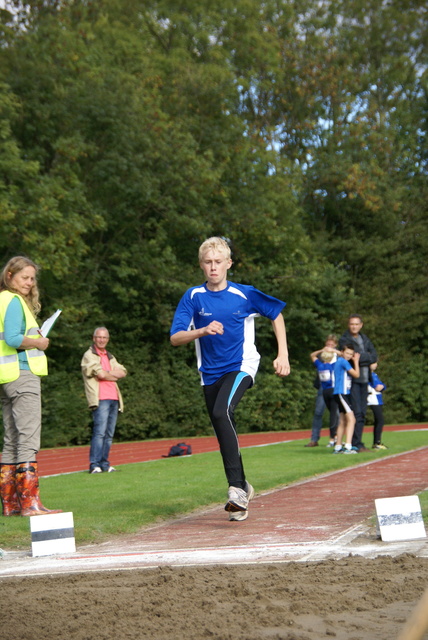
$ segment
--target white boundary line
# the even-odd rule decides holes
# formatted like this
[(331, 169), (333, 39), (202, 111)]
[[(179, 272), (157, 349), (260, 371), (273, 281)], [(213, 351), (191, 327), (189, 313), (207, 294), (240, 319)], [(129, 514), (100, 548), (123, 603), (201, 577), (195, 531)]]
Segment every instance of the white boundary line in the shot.
[(184, 567), (227, 565), (297, 562), (314, 562), (329, 559), (338, 559), (352, 555), (373, 558), (380, 556), (397, 556), (407, 552), (422, 557), (428, 557), (428, 546), (425, 539), (386, 544), (380, 542), (354, 543), (356, 539), (368, 530), (364, 525), (357, 525), (327, 542), (268, 544), (214, 548), (165, 550), (138, 552), (119, 552), (104, 554), (96, 553), (92, 554), (67, 556), (53, 556), (41, 558), (17, 557), (5, 563), (0, 563), (0, 578), (107, 571), (138, 570), (158, 568), (163, 566)]

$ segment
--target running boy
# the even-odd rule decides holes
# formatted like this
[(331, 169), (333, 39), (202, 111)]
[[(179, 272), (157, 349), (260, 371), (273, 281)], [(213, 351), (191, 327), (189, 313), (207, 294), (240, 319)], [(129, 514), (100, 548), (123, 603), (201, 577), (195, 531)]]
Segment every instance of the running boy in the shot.
[(278, 354), (273, 363), (275, 374), (286, 377), (290, 372), (285, 325), (282, 313), (285, 303), (265, 294), (251, 286), (233, 283), (227, 280), (227, 273), (232, 264), (230, 248), (226, 241), (218, 237), (213, 237), (206, 240), (199, 248), (199, 263), (206, 280), (202, 285), (188, 289), (178, 304), (170, 332), (172, 346), (178, 346), (195, 341), (198, 368), (209, 415), (218, 440), (229, 487), (225, 510), (229, 512), (229, 520), (245, 520), (248, 515), (248, 504), (254, 495), (254, 488), (246, 481), (239, 446), (234, 417), (234, 411), (245, 391), (253, 385), (260, 358), (254, 343), (254, 318), (260, 315), (270, 319), (278, 343)]
[[(346, 344), (343, 349), (342, 354), (337, 360), (334, 367), (334, 397), (339, 409), (339, 422), (337, 432), (337, 441), (333, 453), (343, 453), (347, 454), (358, 453), (352, 446), (352, 440), (355, 424), (355, 416), (352, 407), (350, 394), (352, 382), (351, 376), (357, 379), (360, 375), (359, 364), (360, 353), (356, 352), (351, 344)], [(345, 434), (345, 446), (342, 448), (342, 441)], [(351, 358), (355, 364), (353, 368), (350, 363)]]

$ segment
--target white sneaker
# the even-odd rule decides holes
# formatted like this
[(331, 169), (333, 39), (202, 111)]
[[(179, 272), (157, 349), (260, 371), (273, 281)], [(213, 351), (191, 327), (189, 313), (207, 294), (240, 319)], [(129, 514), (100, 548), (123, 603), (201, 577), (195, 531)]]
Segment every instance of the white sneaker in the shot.
[(231, 486), (228, 490), (228, 501), (225, 506), (226, 511), (235, 513), (238, 512), (243, 512), (247, 511), (249, 502), (254, 496), (254, 489), (247, 481), (246, 486), (246, 490), (239, 488)]
[(110, 466), (108, 469), (109, 474), (111, 472), (115, 472), (118, 471), (114, 468), (116, 467)]
[(248, 502), (254, 498), (255, 492), (253, 486), (246, 482), (246, 489)]
[(97, 466), (98, 467), (94, 467), (90, 473), (93, 474), (98, 473), (102, 473), (102, 469), (101, 468)]
[(229, 521), (242, 521), (247, 519), (248, 517), (248, 510), (245, 511), (229, 512)]

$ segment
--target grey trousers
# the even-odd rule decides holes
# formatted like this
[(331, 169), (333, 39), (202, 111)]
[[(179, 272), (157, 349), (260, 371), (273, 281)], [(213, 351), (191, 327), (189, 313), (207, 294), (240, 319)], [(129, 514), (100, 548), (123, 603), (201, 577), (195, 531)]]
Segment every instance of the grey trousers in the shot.
[(40, 448), (41, 430), (41, 384), (40, 377), (27, 370), (21, 370), (19, 378), (14, 381), (0, 385), (0, 399), (2, 406), (4, 430), (4, 441), (2, 457), (2, 464), (15, 464), (34, 460)]

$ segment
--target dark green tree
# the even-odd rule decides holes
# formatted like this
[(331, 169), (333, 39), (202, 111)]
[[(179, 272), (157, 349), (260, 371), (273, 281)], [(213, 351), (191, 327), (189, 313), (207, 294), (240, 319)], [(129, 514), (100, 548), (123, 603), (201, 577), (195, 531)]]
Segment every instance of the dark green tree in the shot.
[(379, 352), (389, 391), (387, 407), (392, 420), (421, 420), (427, 407), (426, 384), (416, 385), (426, 378), (425, 290), (426, 286), (426, 56), (422, 2), (407, 2), (405, 16), (398, 3), (313, 2), (232, 0), (194, 2), (105, 0), (98, 2), (10, 1), (0, 16), (0, 254), (4, 261), (14, 253), (26, 253), (42, 265), (43, 316), (60, 307), (64, 308), (49, 349), (51, 374), (45, 382), (45, 445), (81, 443), (89, 438), (90, 415), (86, 410), (78, 364), (96, 325), (107, 324), (112, 335), (111, 349), (131, 372), (122, 384), (127, 407), (116, 434), (124, 439), (210, 432), (195, 369), (194, 348), (171, 349), (168, 333), (174, 309), (184, 290), (202, 278), (197, 262), (198, 245), (211, 234), (230, 238), (234, 262), (231, 279), (252, 284), (287, 301), (286, 315), (293, 373), (285, 382), (274, 378), (270, 369), (276, 345), (268, 322), (259, 321), (258, 340), (263, 359), (256, 387), (241, 410), (250, 429), (279, 429), (307, 426), (313, 408), (312, 371), (308, 356), (332, 330), (342, 332), (348, 312), (361, 311)]

